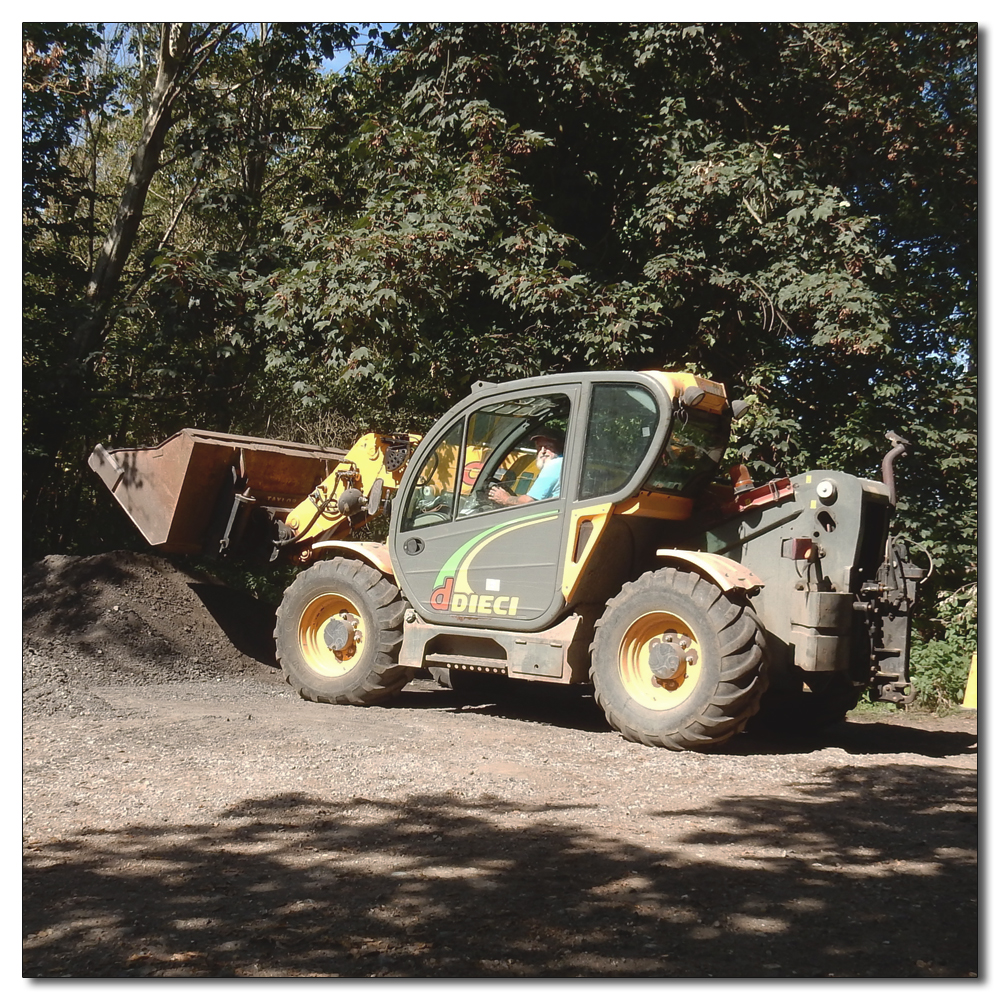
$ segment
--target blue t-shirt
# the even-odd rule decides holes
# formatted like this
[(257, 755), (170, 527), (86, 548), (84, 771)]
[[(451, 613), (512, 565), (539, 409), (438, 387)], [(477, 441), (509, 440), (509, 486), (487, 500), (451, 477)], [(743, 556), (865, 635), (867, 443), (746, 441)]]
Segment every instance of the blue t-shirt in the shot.
[(534, 500), (542, 500), (559, 497), (562, 456), (554, 456), (543, 468), (526, 494)]

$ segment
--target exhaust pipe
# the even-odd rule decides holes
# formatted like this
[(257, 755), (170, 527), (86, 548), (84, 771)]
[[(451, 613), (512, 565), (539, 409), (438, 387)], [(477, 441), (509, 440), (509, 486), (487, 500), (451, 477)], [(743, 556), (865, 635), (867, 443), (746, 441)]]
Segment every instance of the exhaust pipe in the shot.
[(894, 471), (894, 463), (896, 459), (904, 454), (911, 443), (898, 435), (891, 430), (885, 436), (894, 447), (884, 456), (881, 465), (882, 482), (889, 487), (889, 502), (894, 507), (896, 502), (896, 493)]

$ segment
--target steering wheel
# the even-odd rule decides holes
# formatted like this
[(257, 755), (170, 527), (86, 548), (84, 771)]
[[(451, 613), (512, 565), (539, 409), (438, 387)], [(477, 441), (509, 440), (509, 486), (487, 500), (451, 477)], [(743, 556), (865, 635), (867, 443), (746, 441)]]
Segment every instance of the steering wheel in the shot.
[(500, 508), (503, 505), (496, 502), (491, 499), (488, 494), (490, 488), (496, 484), (491, 482), (487, 485), (471, 492), (463, 505), (461, 513), (464, 516), (471, 514)]
[(432, 454), (433, 463), (425, 466), (416, 481), (415, 486), (422, 487), (428, 485), (431, 479), (437, 471), (440, 461), (440, 457), (436, 452)]

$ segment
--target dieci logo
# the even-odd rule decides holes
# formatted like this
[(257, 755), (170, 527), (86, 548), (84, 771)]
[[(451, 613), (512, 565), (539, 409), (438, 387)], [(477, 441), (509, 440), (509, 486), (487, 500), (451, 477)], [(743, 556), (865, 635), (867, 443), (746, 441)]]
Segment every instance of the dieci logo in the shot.
[(439, 612), (503, 615), (516, 616), (519, 598), (514, 597), (490, 594), (481, 594), (470, 592), (455, 592), (455, 577), (449, 575), (441, 586), (435, 589), (430, 596), (429, 604), (432, 609)]

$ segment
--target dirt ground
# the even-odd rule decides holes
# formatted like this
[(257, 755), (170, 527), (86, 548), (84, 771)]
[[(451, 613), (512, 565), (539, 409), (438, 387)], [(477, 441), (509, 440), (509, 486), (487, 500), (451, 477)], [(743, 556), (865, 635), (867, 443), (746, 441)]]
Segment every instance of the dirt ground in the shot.
[(964, 978), (978, 975), (977, 715), (861, 714), (807, 741), (778, 743), (743, 734), (715, 753), (672, 753), (631, 744), (610, 730), (588, 694), (534, 683), (510, 698), (463, 699), (426, 678), (413, 681), (390, 708), (333, 707), (302, 702), (284, 684), (273, 660), (273, 610), (154, 556), (118, 552), (84, 560), (53, 555), (23, 576), (23, 810), (24, 822), (23, 975), (27, 977), (376, 977)]

